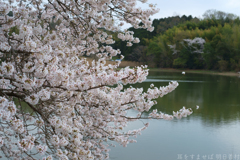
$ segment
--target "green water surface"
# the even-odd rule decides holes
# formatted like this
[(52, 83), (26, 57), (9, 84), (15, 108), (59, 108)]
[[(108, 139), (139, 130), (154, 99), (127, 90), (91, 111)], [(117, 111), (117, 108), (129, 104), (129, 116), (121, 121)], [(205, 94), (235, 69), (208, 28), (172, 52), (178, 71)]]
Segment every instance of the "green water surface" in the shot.
[[(162, 98), (157, 99), (158, 104), (153, 109), (157, 108), (159, 110), (169, 114), (180, 109), (184, 106), (187, 108), (193, 108), (194, 112), (191, 116), (180, 120), (175, 119), (171, 121), (159, 120), (147, 120), (150, 124), (147, 130), (143, 131), (141, 136), (136, 137), (137, 143), (130, 144), (125, 148), (118, 145), (114, 148), (111, 148), (110, 155), (110, 160), (197, 160), (240, 160), (240, 77), (235, 77), (201, 74), (190, 74), (182, 75), (181, 73), (161, 72), (155, 71), (150, 73), (147, 80), (140, 84), (132, 85), (135, 87), (142, 87), (146, 90), (152, 82), (157, 87), (167, 85), (169, 81), (175, 80), (179, 82), (179, 86), (176, 90)], [(134, 129), (142, 126), (142, 121), (131, 123), (125, 130)], [(197, 104), (201, 107), (197, 110), (195, 109)]]

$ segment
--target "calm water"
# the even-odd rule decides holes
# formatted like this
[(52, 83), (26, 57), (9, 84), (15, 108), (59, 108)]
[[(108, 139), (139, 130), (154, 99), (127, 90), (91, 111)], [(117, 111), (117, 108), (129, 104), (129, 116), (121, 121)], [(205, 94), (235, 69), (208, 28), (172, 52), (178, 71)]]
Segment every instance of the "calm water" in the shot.
[[(150, 124), (147, 130), (143, 131), (141, 136), (137, 137), (137, 143), (130, 144), (125, 148), (118, 145), (114, 148), (111, 148), (110, 155), (110, 160), (195, 160), (221, 160), (240, 160), (240, 78), (236, 77), (232, 77), (200, 74), (187, 74), (184, 76), (180, 73), (158, 72), (149, 72), (148, 80), (141, 84), (133, 85), (136, 87), (144, 87), (146, 90), (152, 82), (157, 87), (167, 85), (169, 81), (176, 80), (179, 82), (179, 86), (176, 90), (162, 98), (157, 99), (158, 103), (154, 108), (170, 114), (174, 111), (178, 110), (184, 106), (188, 108), (195, 108), (196, 104), (200, 106), (199, 110), (194, 109), (194, 113), (189, 117), (178, 120), (167, 121), (163, 120), (148, 120)], [(141, 121), (140, 121), (129, 125), (127, 129), (132, 129), (143, 126)]]

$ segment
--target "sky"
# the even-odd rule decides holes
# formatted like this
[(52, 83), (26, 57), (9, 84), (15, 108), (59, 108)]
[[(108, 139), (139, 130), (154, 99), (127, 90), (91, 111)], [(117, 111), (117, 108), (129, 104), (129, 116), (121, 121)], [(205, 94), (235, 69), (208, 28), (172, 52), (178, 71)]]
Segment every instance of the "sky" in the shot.
[[(201, 18), (205, 11), (209, 10), (210, 9), (214, 9), (220, 11), (224, 11), (222, 12), (237, 14), (235, 15), (240, 16), (240, 0), (148, 0), (148, 3), (156, 4), (158, 6), (156, 7), (160, 9), (160, 12), (151, 17), (153, 19), (157, 19), (174, 16), (178, 15), (180, 16), (184, 15), (188, 16), (191, 15), (194, 17)], [(140, 6), (143, 8), (148, 8), (148, 4), (143, 4), (137, 6)], [(129, 25), (125, 25), (124, 28), (126, 27), (127, 28), (131, 26)]]
[(191, 15), (194, 17), (202, 17), (205, 11), (210, 9), (214, 9), (228, 13), (232, 13), (237, 15), (240, 16), (240, 0), (149, 0), (148, 3), (158, 4), (157, 5), (157, 7), (160, 8), (160, 12), (153, 17), (156, 18), (162, 18), (176, 15), (180, 15), (181, 16), (185, 14), (186, 15)]

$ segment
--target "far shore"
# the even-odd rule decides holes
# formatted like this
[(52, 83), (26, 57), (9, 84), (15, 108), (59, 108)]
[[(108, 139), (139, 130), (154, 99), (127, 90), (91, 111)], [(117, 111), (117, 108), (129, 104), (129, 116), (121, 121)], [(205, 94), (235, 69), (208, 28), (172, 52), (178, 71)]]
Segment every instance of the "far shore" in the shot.
[(155, 71), (170, 72), (183, 72), (184, 70), (185, 74), (191, 73), (204, 74), (220, 75), (227, 76), (240, 76), (240, 73), (232, 71), (226, 72), (213, 71), (209, 70), (198, 70), (186, 69), (182, 69), (166, 68), (149, 68), (150, 71)]
[[(147, 68), (151, 71), (155, 71), (168, 72), (181, 72), (185, 71), (186, 74), (190, 73), (205, 74), (219, 75), (228, 76), (240, 76), (240, 72), (233, 71), (225, 72), (216, 71), (206, 70), (201, 70), (187, 69), (183, 69), (167, 68), (149, 68), (151, 67)], [(131, 67), (145, 65), (143, 62), (124, 61), (121, 61), (121, 63), (119, 67), (122, 68), (127, 67), (125, 66), (129, 66)], [(109, 64), (113, 64), (117, 62), (111, 61), (107, 61), (106, 65), (107, 64), (108, 65)], [(89, 56), (87, 59), (90, 63), (93, 59), (94, 58), (89, 58)]]

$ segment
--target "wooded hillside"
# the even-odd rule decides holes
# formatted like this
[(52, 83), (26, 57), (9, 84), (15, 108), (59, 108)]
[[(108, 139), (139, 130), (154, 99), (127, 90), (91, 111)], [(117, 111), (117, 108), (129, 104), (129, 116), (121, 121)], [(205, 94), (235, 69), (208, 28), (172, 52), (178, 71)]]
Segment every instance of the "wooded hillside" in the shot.
[(113, 33), (116, 43), (112, 46), (115, 48), (119, 48), (124, 56), (126, 60), (145, 62), (151, 67), (158, 67), (165, 68), (165, 67), (176, 68), (204, 69), (224, 71), (235, 70), (240, 70), (240, 21), (239, 17), (235, 15), (214, 10), (208, 10), (203, 15), (204, 19), (193, 18), (192, 16), (177, 16), (160, 19), (154, 19), (153, 24), (155, 31), (151, 32), (141, 29), (128, 28), (129, 30), (134, 31), (134, 36), (139, 37), (141, 42), (138, 44), (133, 44), (133, 47), (127, 47), (125, 42), (118, 40), (117, 33)]

